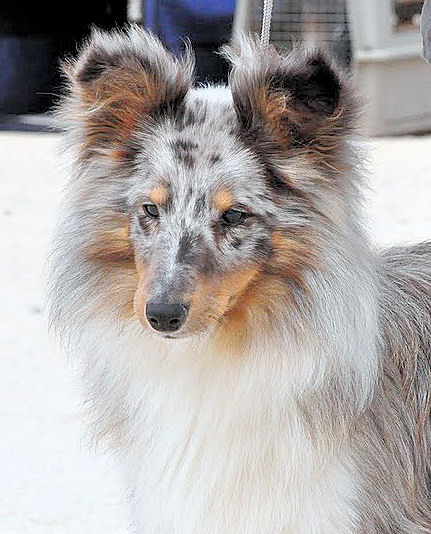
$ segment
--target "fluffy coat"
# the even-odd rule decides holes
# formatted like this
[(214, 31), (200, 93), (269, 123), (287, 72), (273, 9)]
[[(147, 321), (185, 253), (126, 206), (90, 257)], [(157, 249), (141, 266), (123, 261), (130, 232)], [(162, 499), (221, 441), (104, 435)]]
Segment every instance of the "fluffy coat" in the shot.
[[(247, 38), (223, 51), (232, 64), (229, 86), (193, 88), (193, 53), (174, 59), (154, 36), (134, 26), (123, 32), (94, 33), (77, 58), (65, 64), (69, 90), (59, 110), (66, 132), (71, 174), (54, 247), (50, 288), (51, 321), (79, 359), (94, 437), (117, 453), (123, 463), (134, 511), (134, 527), (138, 533), (219, 534), (431, 534), (430, 425), (431, 383), (431, 244), (375, 251), (369, 243), (361, 224), (361, 152), (354, 140), (357, 99), (350, 82), (321, 51), (298, 47), (286, 56)], [(188, 319), (172, 340), (152, 330), (144, 314), (147, 301), (161, 299), (188, 301)], [(242, 214), (238, 225), (226, 225), (225, 214), (231, 209)], [(158, 208), (158, 218), (150, 218), (143, 208), (149, 202)]]

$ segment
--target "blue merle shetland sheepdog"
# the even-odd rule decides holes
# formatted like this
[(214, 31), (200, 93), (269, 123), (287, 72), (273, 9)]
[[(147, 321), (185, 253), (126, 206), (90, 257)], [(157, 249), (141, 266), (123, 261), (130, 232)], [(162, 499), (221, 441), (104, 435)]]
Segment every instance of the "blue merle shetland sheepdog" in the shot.
[(151, 33), (132, 27), (111, 33), (95, 31), (76, 59), (64, 63), (69, 89), (59, 111), (65, 128), (71, 175), (56, 238), (50, 287), (52, 320), (61, 337), (72, 347), (80, 364), (95, 438), (106, 443), (121, 459), (131, 495), (135, 532), (146, 534), (431, 534), (431, 243), (376, 252), (369, 243), (361, 225), (362, 181), (358, 148), (354, 141), (357, 100), (348, 80), (320, 50), (299, 46), (286, 56), (247, 37), (223, 51), (232, 65), (229, 86), (193, 87), (193, 53), (176, 60)]

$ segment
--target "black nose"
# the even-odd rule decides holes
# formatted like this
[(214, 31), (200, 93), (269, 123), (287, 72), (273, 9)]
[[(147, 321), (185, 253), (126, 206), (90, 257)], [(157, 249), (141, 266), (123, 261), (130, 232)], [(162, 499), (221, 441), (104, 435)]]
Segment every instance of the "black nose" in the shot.
[(158, 302), (148, 302), (146, 308), (146, 316), (149, 323), (155, 330), (163, 332), (170, 332), (177, 331), (183, 324), (187, 316), (188, 311), (186, 305), (178, 303), (170, 304), (172, 303)]

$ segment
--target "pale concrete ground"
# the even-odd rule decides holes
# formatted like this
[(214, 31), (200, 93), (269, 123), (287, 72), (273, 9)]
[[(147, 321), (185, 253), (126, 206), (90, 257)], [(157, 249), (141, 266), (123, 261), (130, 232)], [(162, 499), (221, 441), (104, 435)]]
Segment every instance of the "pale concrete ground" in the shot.
[[(78, 390), (63, 359), (48, 340), (42, 291), (43, 265), (63, 182), (62, 174), (55, 170), (58, 159), (55, 154), (59, 136), (52, 134), (0, 133), (0, 285), (1, 289), (0, 332), (0, 532), (42, 534), (125, 534), (127, 530), (127, 510), (119, 476), (106, 457), (91, 455), (83, 445), (83, 427)], [(372, 231), (379, 244), (401, 243), (431, 238), (431, 137), (407, 138), (373, 140), (369, 142), (372, 193), (368, 207), (373, 217)]]

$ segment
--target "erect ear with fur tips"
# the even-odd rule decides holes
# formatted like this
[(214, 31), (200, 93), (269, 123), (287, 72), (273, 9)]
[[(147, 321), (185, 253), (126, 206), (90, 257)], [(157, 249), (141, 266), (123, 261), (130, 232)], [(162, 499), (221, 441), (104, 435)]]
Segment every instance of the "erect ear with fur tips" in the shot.
[(273, 46), (263, 46), (251, 38), (243, 38), (240, 42), (225, 47), (223, 52), (233, 65), (230, 77), (230, 83), (235, 108), (245, 139), (253, 144), (256, 150), (267, 156), (286, 156), (300, 152), (305, 153), (317, 162), (337, 168), (336, 154), (340, 143), (351, 130), (355, 123), (355, 109), (354, 100), (350, 93), (349, 82), (335, 67), (323, 52), (313, 48), (297, 47), (286, 57), (280, 56)]
[(66, 60), (63, 64), (63, 69), (69, 81), (70, 94), (63, 103), (62, 114), (66, 122), (71, 122), (72, 129), (79, 127), (81, 132), (81, 156), (85, 158), (93, 153), (108, 152), (120, 159), (128, 156), (133, 151), (130, 142), (138, 122), (146, 117), (162, 112), (174, 112), (181, 104), (192, 83), (194, 64), (193, 56), (188, 50), (181, 60), (174, 58), (152, 34), (134, 25), (124, 31), (104, 32), (93, 30), (92, 35), (75, 60)]

